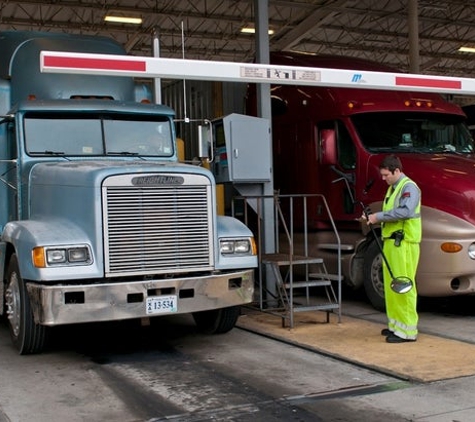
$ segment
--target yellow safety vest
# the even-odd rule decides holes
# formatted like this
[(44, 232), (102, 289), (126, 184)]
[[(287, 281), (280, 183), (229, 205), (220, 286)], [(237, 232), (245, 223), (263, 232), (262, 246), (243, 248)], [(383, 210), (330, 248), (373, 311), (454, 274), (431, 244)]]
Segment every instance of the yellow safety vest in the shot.
[[(421, 213), (421, 202), (420, 199), (415, 211), (415, 216), (408, 219), (391, 222), (382, 222), (382, 236), (384, 240), (390, 238), (395, 231), (403, 230), (404, 234), (404, 241), (415, 243), (420, 243), (422, 235)], [(406, 175), (397, 185), (393, 191), (393, 186), (390, 186), (386, 194), (383, 206), (383, 212), (393, 209), (399, 201), (404, 186), (409, 183), (415, 183), (411, 180)]]

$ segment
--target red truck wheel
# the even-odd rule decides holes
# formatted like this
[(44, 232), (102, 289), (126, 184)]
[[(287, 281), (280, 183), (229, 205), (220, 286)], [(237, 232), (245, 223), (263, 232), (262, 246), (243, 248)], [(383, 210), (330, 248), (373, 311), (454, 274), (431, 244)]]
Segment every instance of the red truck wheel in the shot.
[(16, 255), (12, 255), (7, 272), (7, 283), (5, 293), (5, 299), (7, 315), (12, 342), (20, 354), (29, 354), (40, 353), (43, 349), (46, 338), (46, 327), (36, 324), (34, 320), (26, 287), (24, 282), (20, 275), (18, 263)]
[(364, 258), (364, 267), (363, 271), (364, 275), (364, 286), (365, 292), (370, 302), (374, 308), (381, 311), (385, 311), (384, 287), (382, 269), (382, 258), (379, 247), (375, 241), (372, 241), (368, 246)]

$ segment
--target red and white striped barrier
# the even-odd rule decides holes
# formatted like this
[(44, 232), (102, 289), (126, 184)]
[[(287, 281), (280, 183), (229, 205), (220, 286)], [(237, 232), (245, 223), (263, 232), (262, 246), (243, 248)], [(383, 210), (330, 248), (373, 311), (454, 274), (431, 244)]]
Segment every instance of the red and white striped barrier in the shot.
[(415, 91), (460, 94), (475, 94), (475, 79), (371, 71), (287, 66), (264, 64), (177, 59), (99, 54), (42, 51), (40, 55), (40, 68), (42, 72), (139, 77), (219, 81), (253, 83), (264, 83), (298, 85), (326, 86), (354, 88)]

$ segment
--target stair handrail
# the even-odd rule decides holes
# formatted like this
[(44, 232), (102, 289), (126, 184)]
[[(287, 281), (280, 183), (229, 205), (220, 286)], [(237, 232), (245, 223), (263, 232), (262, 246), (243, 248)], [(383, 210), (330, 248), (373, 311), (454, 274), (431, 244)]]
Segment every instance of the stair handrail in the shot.
[[(294, 198), (303, 198), (305, 206), (304, 209), (304, 250), (305, 256), (308, 256), (308, 239), (307, 202), (308, 198), (320, 198), (323, 204), (329, 220), (331, 227), (336, 239), (337, 247), (338, 299), (338, 320), (340, 323), (341, 317), (341, 284), (342, 280), (341, 257), (341, 240), (334, 219), (327, 201), (323, 194), (281, 194), (277, 192), (272, 195), (242, 195), (233, 197), (232, 204), (232, 214), (235, 215), (235, 201), (240, 200), (244, 202), (245, 208), (245, 223), (248, 224), (247, 207), (247, 200), (252, 199), (257, 200), (256, 208), (258, 220), (258, 255), (259, 263), (262, 263), (262, 240), (260, 223), (261, 217), (261, 209), (262, 201), (266, 199), (273, 199), (274, 205), (274, 212), (278, 217), (275, 222), (276, 239), (279, 239), (279, 228), (278, 223), (281, 222), (289, 248), (290, 275), (292, 273), (294, 244), (293, 221), (293, 202)], [(290, 198), (290, 230), (282, 210), (281, 201), (284, 198)], [(259, 265), (260, 306), (263, 310), (262, 293), (262, 265)], [(275, 253), (279, 253), (280, 247), (279, 242), (277, 240)]]

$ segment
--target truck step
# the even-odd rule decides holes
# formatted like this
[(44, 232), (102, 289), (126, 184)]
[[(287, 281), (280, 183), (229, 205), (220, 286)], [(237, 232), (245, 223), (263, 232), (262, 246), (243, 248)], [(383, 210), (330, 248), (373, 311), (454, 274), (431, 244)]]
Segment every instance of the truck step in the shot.
[(309, 273), (308, 276), (309, 278), (314, 279), (326, 280), (337, 281), (343, 281), (344, 277), (345, 276), (341, 276), (341, 279), (338, 274), (316, 273)]
[(337, 251), (339, 247), (342, 252), (353, 252), (354, 250), (354, 245), (350, 244), (341, 244), (341, 245), (329, 243), (321, 243), (323, 244), (318, 244), (318, 248), (324, 250), (330, 250)]

